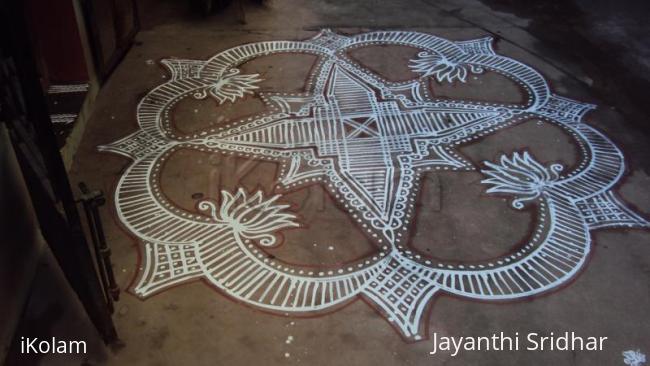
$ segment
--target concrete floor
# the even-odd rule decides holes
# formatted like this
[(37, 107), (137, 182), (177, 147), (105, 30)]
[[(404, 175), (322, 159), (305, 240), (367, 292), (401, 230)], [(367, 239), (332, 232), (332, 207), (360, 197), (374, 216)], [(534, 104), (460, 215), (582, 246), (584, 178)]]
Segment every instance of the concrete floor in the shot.
[[(425, 320), (426, 335), (479, 336), (500, 332), (513, 333), (574, 331), (581, 335), (610, 337), (602, 352), (464, 352), (453, 358), (448, 352), (431, 356), (432, 340), (405, 341), (393, 327), (365, 301), (356, 300), (322, 314), (298, 316), (270, 314), (240, 304), (198, 280), (179, 285), (142, 300), (132, 293), (124, 294), (117, 306), (115, 321), (125, 347), (110, 354), (107, 365), (254, 365), (304, 364), (407, 365), (624, 365), (621, 352), (632, 349), (650, 353), (650, 230), (634, 229), (600, 229), (592, 232), (592, 253), (585, 268), (569, 283), (545, 295), (514, 302), (475, 301), (444, 295), (436, 297)], [(148, 1), (141, 4), (142, 29), (133, 48), (102, 89), (77, 154), (71, 177), (112, 194), (129, 161), (121, 156), (97, 152), (97, 146), (107, 144), (137, 130), (136, 105), (143, 96), (170, 76), (156, 61), (169, 57), (203, 60), (235, 45), (266, 40), (302, 40), (313, 36), (324, 27), (346, 35), (375, 30), (408, 30), (425, 32), (456, 41), (485, 37), (487, 30), (504, 37), (495, 42), (497, 52), (538, 69), (558, 95), (598, 105), (586, 118), (589, 124), (606, 133), (624, 152), (628, 169), (616, 192), (643, 216), (650, 216), (650, 154), (645, 133), (626, 120), (618, 109), (589, 92), (593, 78), (578, 64), (572, 64), (525, 31), (530, 20), (492, 9), (478, 1), (423, 2), (272, 0), (261, 6), (245, 2), (246, 24), (239, 24), (235, 7), (206, 18), (194, 16), (178, 1)], [(485, 261), (511, 252), (528, 237), (537, 217), (534, 209), (514, 210), (505, 196), (486, 195), (479, 171), (425, 173), (416, 216), (410, 230), (410, 246), (424, 255), (451, 262)], [(284, 244), (265, 253), (284, 262), (332, 269), (378, 250), (319, 183), (283, 196), (309, 228), (284, 232)], [(227, 158), (221, 154), (180, 149), (167, 160), (160, 177), (161, 190), (174, 205), (193, 212), (200, 197), (218, 199), (219, 190), (239, 187), (273, 189), (277, 166), (273, 163)], [(460, 147), (457, 152), (476, 165), (485, 160), (494, 161), (502, 154), (527, 149), (543, 164), (560, 163), (571, 170), (581, 159), (573, 139), (563, 129), (534, 118)], [(259, 113), (265, 109), (255, 94), (238, 103), (217, 105), (213, 99), (183, 101), (174, 109), (175, 133), (181, 136)], [(259, 73), (265, 78), (258, 91), (301, 92), (314, 60), (308, 57), (268, 56), (242, 65), (242, 73)], [(463, 84), (430, 83), (435, 97), (519, 103), (523, 97), (516, 84), (495, 73), (488, 72)], [(112, 249), (116, 275), (121, 288), (132, 290), (142, 264), (138, 255), (143, 245), (122, 228), (111, 201), (104, 212), (106, 235)], [(414, 77), (404, 63), (414, 56), (411, 49), (391, 48), (355, 51), (351, 57), (389, 80), (398, 81)]]

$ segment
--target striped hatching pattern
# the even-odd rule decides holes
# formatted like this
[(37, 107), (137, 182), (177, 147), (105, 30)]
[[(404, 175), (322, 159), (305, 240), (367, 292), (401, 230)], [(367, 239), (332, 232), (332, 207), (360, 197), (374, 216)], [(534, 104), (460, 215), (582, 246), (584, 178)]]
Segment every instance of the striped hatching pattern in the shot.
[[(143, 242), (144, 264), (135, 291), (141, 297), (200, 277), (237, 300), (268, 310), (287, 313), (319, 312), (361, 296), (377, 307), (404, 337), (415, 340), (423, 339), (424, 315), (432, 297), (442, 292), (480, 300), (517, 299), (541, 293), (563, 285), (583, 267), (590, 252), (592, 229), (611, 227), (647, 227), (647, 221), (624, 205), (612, 190), (625, 171), (623, 153), (606, 136), (583, 122), (584, 115), (595, 106), (554, 95), (540, 73), (523, 63), (494, 53), (491, 37), (457, 43), (419, 32), (383, 31), (344, 36), (325, 30), (311, 40), (259, 42), (233, 47), (206, 61), (172, 59), (161, 62), (171, 71), (170, 79), (147, 94), (137, 107), (140, 130), (100, 149), (122, 154), (135, 160), (121, 177), (114, 195), (118, 219)], [(531, 237), (511, 253), (492, 260), (467, 264), (437, 261), (414, 252), (402, 243), (414, 210), (421, 170), (432, 167), (455, 170), (472, 166), (452, 150), (455, 145), (469, 142), (529, 117), (537, 117), (564, 128), (575, 141), (583, 159), (568, 171), (557, 163), (545, 167), (528, 152), (501, 156), (498, 162), (484, 162), (487, 193), (514, 196), (513, 210), (529, 205), (539, 213)], [(276, 245), (275, 236), (284, 229), (301, 227), (298, 219), (287, 206), (278, 203), (279, 196), (267, 197), (260, 192), (222, 192), (222, 201), (201, 201), (198, 213), (177, 208), (163, 196), (159, 183), (160, 172), (169, 154), (178, 149), (227, 152), (255, 159), (280, 161), (287, 187), (299, 187), (302, 181), (323, 183), (381, 249), (365, 258), (330, 268), (313, 268), (285, 263), (264, 253), (263, 247)], [(231, 127), (181, 138), (171, 129), (170, 110), (176, 103), (186, 97), (204, 98), (208, 89), (219, 103), (233, 102), (256, 89), (257, 74), (241, 75), (238, 90), (239, 65), (256, 57), (283, 52), (313, 53), (321, 59), (310, 78), (310, 95), (272, 95), (271, 100), (284, 108), (236, 123)], [(423, 92), (426, 79), (391, 84), (346, 57), (347, 50), (368, 45), (403, 45), (420, 49), (413, 72), (436, 70), (451, 75), (479, 74), (487, 69), (505, 75), (521, 85), (528, 97), (521, 105), (466, 101), (435, 100)], [(218, 98), (229, 78), (234, 82), (226, 87), (231, 98)], [(410, 96), (396, 95), (396, 91), (410, 91)]]

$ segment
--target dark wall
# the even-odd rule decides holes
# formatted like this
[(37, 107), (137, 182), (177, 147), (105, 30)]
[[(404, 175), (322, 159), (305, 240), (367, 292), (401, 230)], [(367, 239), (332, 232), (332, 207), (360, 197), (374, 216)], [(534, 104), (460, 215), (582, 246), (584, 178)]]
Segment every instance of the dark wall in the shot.
[(31, 204), (15, 155), (4, 124), (0, 123), (0, 274), (0, 364), (4, 357), (11, 342), (13, 334), (27, 299), (29, 290), (35, 271), (36, 264), (43, 245)]
[(27, 17), (32, 31), (34, 51), (41, 60), (40, 65), (40, 73), (46, 84), (84, 82), (88, 81), (88, 74), (72, 0), (50, 0), (46, 1), (36, 0), (28, 0), (26, 4)]

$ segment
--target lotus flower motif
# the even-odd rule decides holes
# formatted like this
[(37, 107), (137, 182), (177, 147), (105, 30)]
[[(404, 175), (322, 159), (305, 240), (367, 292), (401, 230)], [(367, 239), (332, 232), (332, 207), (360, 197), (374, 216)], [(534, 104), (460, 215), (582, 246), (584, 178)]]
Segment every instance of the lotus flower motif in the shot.
[(240, 70), (236, 69), (232, 69), (215, 83), (198, 92), (194, 93), (194, 97), (198, 99), (204, 99), (208, 93), (216, 99), (221, 104), (227, 101), (233, 102), (237, 99), (242, 97), (246, 94), (252, 94), (254, 90), (260, 88), (255, 84), (260, 82), (259, 74), (249, 74), (239, 75)]
[(500, 165), (489, 162), (483, 162), (489, 169), (480, 171), (489, 177), (481, 181), (481, 183), (492, 185), (487, 191), (489, 193), (508, 193), (520, 196), (511, 203), (513, 207), (519, 209), (523, 208), (523, 202), (534, 199), (541, 195), (546, 189), (559, 179), (559, 173), (564, 167), (560, 164), (553, 164), (548, 167), (543, 166), (539, 163), (526, 152), (522, 154), (515, 152), (511, 159), (503, 154), (500, 159)]
[[(415, 72), (422, 74), (422, 76), (435, 76), (436, 80), (440, 82), (446, 81), (453, 82), (455, 78), (464, 83), (468, 74), (467, 66), (453, 61), (438, 53), (420, 52), (418, 55), (418, 59), (411, 60), (410, 68)], [(482, 72), (482, 69), (473, 65), (469, 65), (471, 72), (476, 73)]]
[(262, 246), (273, 246), (276, 242), (276, 238), (272, 233), (284, 228), (300, 226), (294, 220), (296, 216), (283, 211), (291, 206), (274, 203), (281, 195), (276, 195), (265, 200), (262, 191), (258, 191), (253, 195), (249, 197), (241, 187), (234, 195), (222, 189), (222, 200), (219, 210), (214, 202), (207, 200), (199, 202), (198, 208), (205, 211), (209, 211), (213, 219), (221, 223), (227, 224), (233, 228), (235, 232), (248, 239), (257, 239)]

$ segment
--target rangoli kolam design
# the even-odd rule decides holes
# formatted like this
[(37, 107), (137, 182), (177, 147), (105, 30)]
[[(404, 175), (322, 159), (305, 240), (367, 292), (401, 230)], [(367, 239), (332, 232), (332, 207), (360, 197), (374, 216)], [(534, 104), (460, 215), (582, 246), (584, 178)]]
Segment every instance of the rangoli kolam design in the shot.
[[(434, 296), (445, 293), (468, 299), (497, 300), (525, 298), (557, 288), (573, 278), (585, 264), (591, 247), (590, 230), (613, 227), (648, 227), (648, 222), (625, 206), (612, 189), (625, 172), (624, 156), (611, 140), (582, 120), (587, 112), (596, 107), (553, 94), (543, 76), (529, 66), (495, 53), (491, 38), (454, 42), (425, 33), (398, 31), (375, 32), (346, 36), (324, 30), (310, 40), (257, 42), (228, 49), (207, 60), (162, 59), (172, 76), (147, 94), (137, 106), (138, 131), (99, 149), (131, 157), (132, 161), (117, 183), (114, 200), (119, 221), (141, 241), (143, 266), (133, 291), (142, 298), (199, 277), (229, 296), (252, 307), (283, 314), (319, 314), (361, 297), (374, 307), (407, 339), (418, 340), (425, 338), (425, 314)], [(484, 176), (480, 184), (486, 195), (509, 196), (509, 210), (534, 210), (537, 218), (529, 238), (507, 254), (489, 260), (464, 262), (437, 260), (408, 246), (424, 173), (431, 171), (478, 171)], [(285, 193), (316, 184), (323, 187), (346, 215), (378, 249), (370, 255), (330, 268), (296, 265), (266, 254), (266, 249), (288, 244), (279, 239), (288, 230), (311, 230), (284, 198)], [(199, 201), (194, 211), (178, 207), (162, 192), (159, 176), (171, 153), (182, 150), (224, 154), (278, 164), (274, 192), (252, 191), (239, 187)], [(469, 162), (457, 149), (534, 118), (562, 129), (574, 141), (580, 161), (572, 167), (538, 162), (533, 151), (510, 151), (494, 161)], [(217, 105), (234, 104), (252, 96), (264, 101), (266, 112), (203, 131), (181, 136), (173, 132), (173, 107), (187, 98), (201, 99), (212, 98)], [(305, 93), (262, 92), (259, 86), (263, 79), (259, 74), (242, 72), (242, 63), (275, 54), (315, 56)], [(427, 83), (462, 84), (487, 72), (496, 73), (517, 84), (527, 96), (521, 104), (434, 98)], [(409, 81), (391, 82), (349, 57), (349, 51), (368, 46), (403, 46), (418, 50), (406, 66), (419, 76)]]

